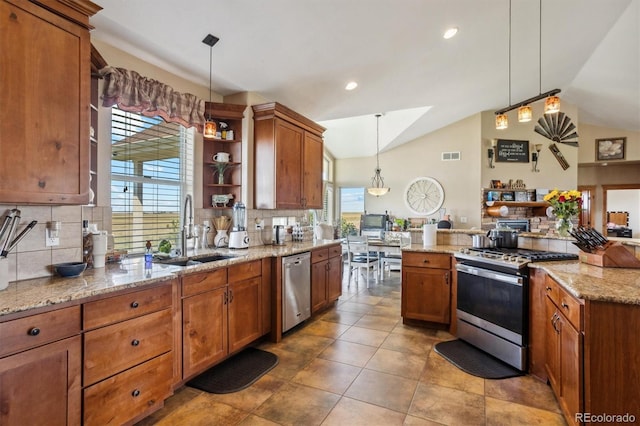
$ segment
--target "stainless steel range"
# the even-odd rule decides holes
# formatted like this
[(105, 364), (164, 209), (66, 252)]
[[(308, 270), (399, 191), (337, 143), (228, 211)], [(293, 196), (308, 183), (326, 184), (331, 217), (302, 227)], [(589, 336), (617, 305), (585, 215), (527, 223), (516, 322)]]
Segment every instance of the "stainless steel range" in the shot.
[(457, 300), (457, 323), (458, 337), (522, 371), (526, 370), (527, 363), (526, 354), (528, 338), (528, 263), (558, 260), (571, 260), (578, 259), (577, 255), (570, 253), (561, 253), (522, 249), (492, 248), (466, 248), (455, 254), (458, 283)]

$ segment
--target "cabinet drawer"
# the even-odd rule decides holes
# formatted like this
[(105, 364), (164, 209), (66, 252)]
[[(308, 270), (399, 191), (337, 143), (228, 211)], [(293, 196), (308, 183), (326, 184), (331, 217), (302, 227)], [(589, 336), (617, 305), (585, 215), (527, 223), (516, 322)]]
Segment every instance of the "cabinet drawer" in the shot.
[(262, 274), (261, 267), (261, 260), (257, 260), (231, 266), (230, 265), (228, 273), (228, 279), (229, 283), (240, 281), (251, 278), (259, 276)]
[(343, 255), (342, 254), (342, 246), (340, 245), (333, 245), (328, 248), (329, 252), (329, 257), (331, 258), (335, 257)]
[(402, 266), (408, 266), (429, 268), (450, 269), (451, 261), (451, 257), (449, 254), (433, 253), (407, 252), (406, 251), (402, 253)]
[(171, 395), (172, 363), (170, 354), (165, 354), (89, 387), (84, 390), (84, 425), (120, 425), (148, 411), (153, 411), (163, 404), (164, 399)]
[(553, 280), (550, 276), (546, 275), (545, 284), (545, 292), (547, 296), (551, 299), (556, 306), (560, 306), (560, 287), (558, 283)]
[(173, 339), (171, 309), (161, 311), (85, 333), (84, 348), (84, 386), (89, 385), (163, 353), (171, 351)]
[(582, 331), (583, 329), (583, 305), (575, 298), (571, 295), (567, 293), (564, 289), (560, 288), (560, 302), (558, 305), (558, 309), (561, 311), (577, 330)]
[(182, 279), (182, 289), (184, 297), (193, 295), (218, 288), (223, 287), (227, 284), (227, 268), (220, 269), (204, 273), (201, 273), (184, 276)]
[(311, 261), (312, 263), (316, 263), (325, 260), (329, 258), (329, 251), (328, 247), (327, 248), (314, 250), (311, 253)]
[(94, 302), (85, 303), (83, 308), (84, 318), (84, 329), (89, 329), (102, 326), (136, 317), (168, 307), (172, 305), (171, 285), (164, 285), (164, 286), (152, 288), (122, 295), (99, 300)]
[(81, 329), (80, 305), (71, 307), (34, 315), (16, 320), (0, 323), (0, 356), (21, 351), (80, 333)]

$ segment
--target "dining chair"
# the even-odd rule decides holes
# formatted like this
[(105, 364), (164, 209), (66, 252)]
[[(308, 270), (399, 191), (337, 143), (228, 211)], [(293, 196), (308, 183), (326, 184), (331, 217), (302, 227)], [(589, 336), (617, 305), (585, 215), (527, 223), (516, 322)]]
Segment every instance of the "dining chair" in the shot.
[(352, 272), (356, 270), (356, 286), (359, 281), (359, 275), (364, 271), (366, 274), (366, 284), (369, 289), (369, 273), (370, 271), (374, 273), (375, 283), (378, 283), (379, 267), (379, 257), (375, 251), (371, 251), (366, 237), (356, 236), (347, 236), (348, 258), (348, 268), (349, 272), (348, 281), (348, 288), (350, 285)]
[(386, 249), (380, 256), (380, 278), (384, 280), (384, 274), (387, 269), (390, 276), (392, 265), (397, 265), (401, 271), (402, 257), (402, 248), (411, 245), (411, 234), (408, 232), (402, 232), (392, 236), (397, 239), (400, 246)]

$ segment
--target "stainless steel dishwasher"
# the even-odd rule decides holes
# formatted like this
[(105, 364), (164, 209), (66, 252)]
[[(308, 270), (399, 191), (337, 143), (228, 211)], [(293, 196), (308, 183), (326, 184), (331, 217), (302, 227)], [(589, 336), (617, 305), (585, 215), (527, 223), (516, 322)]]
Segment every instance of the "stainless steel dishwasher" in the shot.
[(282, 331), (285, 332), (310, 317), (311, 313), (310, 277), (311, 257), (309, 252), (306, 252), (282, 258), (282, 309), (283, 313), (282, 324)]

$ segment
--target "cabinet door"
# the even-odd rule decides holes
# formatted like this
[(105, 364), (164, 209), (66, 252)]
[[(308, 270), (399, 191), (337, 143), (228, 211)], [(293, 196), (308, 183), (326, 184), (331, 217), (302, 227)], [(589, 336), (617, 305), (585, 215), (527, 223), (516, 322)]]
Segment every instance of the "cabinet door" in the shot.
[(327, 299), (330, 303), (336, 300), (342, 295), (342, 256), (330, 258), (328, 263), (327, 284)]
[(560, 403), (570, 419), (575, 419), (575, 413), (582, 412), (582, 390), (581, 380), (582, 364), (581, 335), (571, 324), (566, 317), (560, 315), (559, 325), (560, 333), (560, 380), (561, 384)]
[(304, 131), (300, 128), (287, 122), (275, 119), (275, 144), (276, 174), (277, 178), (274, 184), (276, 187), (276, 192), (277, 208), (287, 209), (288, 208), (302, 208), (302, 164), (301, 160), (303, 151), (303, 139)]
[(0, 203), (86, 204), (89, 200), (89, 143), (90, 63), (90, 44), (88, 31), (30, 2), (21, 2), (21, 9), (4, 1), (0, 3), (0, 67), (2, 74), (0, 81), (0, 93), (4, 94), (0, 107)]
[(81, 392), (80, 388), (81, 370), (81, 347), (80, 336), (76, 336), (4, 358), (0, 360), (0, 425), (36, 425), (45, 423), (49, 425), (79, 425), (81, 421)]
[(262, 286), (260, 277), (254, 278), (229, 284), (228, 292), (229, 332), (229, 352), (232, 353), (254, 341), (262, 335), (261, 308), (261, 300)]
[(545, 301), (546, 305), (546, 317), (547, 319), (545, 327), (546, 344), (545, 347), (545, 367), (547, 374), (548, 380), (556, 395), (560, 395), (560, 388), (559, 384), (560, 372), (560, 328), (558, 324), (559, 316), (556, 307), (548, 296)]
[(315, 313), (325, 307), (327, 303), (327, 275), (328, 261), (324, 261), (316, 262), (311, 265), (311, 310), (312, 314)]
[(202, 371), (217, 361), (225, 357), (228, 352), (227, 325), (227, 310), (226, 287), (222, 287), (214, 290), (186, 298), (182, 300), (183, 314), (183, 378), (187, 378)]
[(305, 132), (304, 137), (303, 168), (303, 186), (302, 203), (304, 208), (315, 209), (321, 209), (323, 204), (322, 201), (322, 185), (323, 181), (322, 177), (323, 155), (323, 142), (322, 138), (309, 132)]
[(401, 310), (403, 318), (413, 319), (448, 324), (450, 321), (450, 300), (449, 270), (425, 268), (403, 267), (402, 280), (402, 291)]

